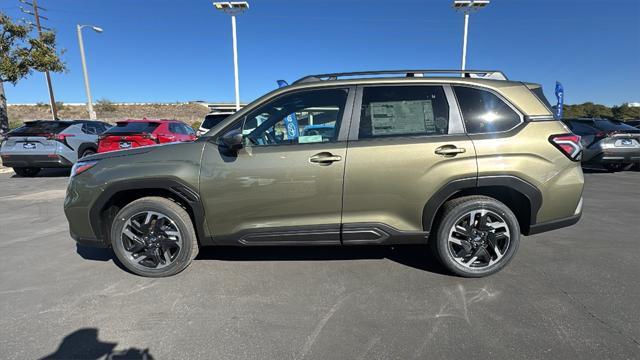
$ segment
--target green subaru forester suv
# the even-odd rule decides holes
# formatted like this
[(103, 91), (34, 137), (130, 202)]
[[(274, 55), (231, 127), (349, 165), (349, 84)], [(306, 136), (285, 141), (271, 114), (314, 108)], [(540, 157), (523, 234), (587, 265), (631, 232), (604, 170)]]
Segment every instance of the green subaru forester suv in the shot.
[(465, 277), (482, 277), (496, 272), (508, 264), (518, 249), (521, 234), (528, 235), (572, 225), (579, 220), (582, 210), (583, 174), (579, 163), (582, 151), (579, 138), (554, 118), (539, 84), (507, 80), (500, 71), (471, 71), (406, 70), (310, 75), (257, 99), (210, 130), (195, 142), (167, 144), (95, 155), (83, 159), (73, 168), (64, 205), (72, 237), (82, 245), (111, 247), (122, 264), (136, 274), (153, 277), (171, 276), (186, 268), (202, 246), (333, 245), (429, 244), (443, 265), (453, 273)]

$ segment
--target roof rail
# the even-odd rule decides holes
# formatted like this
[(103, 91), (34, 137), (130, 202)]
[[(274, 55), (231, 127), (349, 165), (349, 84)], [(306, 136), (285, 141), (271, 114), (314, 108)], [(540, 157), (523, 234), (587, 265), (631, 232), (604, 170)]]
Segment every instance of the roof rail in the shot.
[(498, 80), (509, 80), (501, 71), (495, 70), (423, 70), (390, 70), (368, 71), (349, 72), (312, 75), (306, 76), (295, 81), (294, 83), (303, 83), (320, 81), (325, 80), (336, 80), (342, 77), (369, 76), (389, 75), (398, 74), (403, 74), (407, 77), (423, 77), (426, 75), (439, 75), (456, 74), (471, 78), (484, 78)]

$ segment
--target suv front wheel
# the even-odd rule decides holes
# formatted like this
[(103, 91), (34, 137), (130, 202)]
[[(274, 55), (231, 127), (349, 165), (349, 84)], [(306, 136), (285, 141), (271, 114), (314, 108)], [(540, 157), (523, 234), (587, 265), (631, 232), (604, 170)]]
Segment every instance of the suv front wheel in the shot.
[(179, 273), (187, 267), (198, 253), (198, 246), (195, 231), (190, 217), (186, 210), (173, 201), (160, 197), (146, 197), (134, 201), (122, 208), (116, 216), (111, 228), (111, 243), (117, 257), (124, 266), (135, 274), (150, 277), (165, 277)]
[(519, 245), (520, 231), (517, 219), (511, 210), (504, 204), (492, 198), (484, 196), (468, 196), (451, 200), (444, 205), (442, 217), (433, 244), (438, 257), (446, 268), (457, 275), (465, 277), (483, 277), (494, 273), (506, 266), (513, 257)]

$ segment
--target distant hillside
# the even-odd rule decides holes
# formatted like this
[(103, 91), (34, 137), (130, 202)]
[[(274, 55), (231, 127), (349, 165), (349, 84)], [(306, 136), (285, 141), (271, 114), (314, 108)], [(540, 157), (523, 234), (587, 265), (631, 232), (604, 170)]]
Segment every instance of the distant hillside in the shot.
[[(138, 119), (145, 118), (153, 118), (174, 119), (182, 121), (192, 126), (198, 125), (209, 111), (208, 107), (204, 105), (195, 103), (172, 104), (123, 105), (111, 103), (100, 103), (94, 106), (98, 119), (112, 123), (118, 120), (131, 118)], [(10, 105), (8, 107), (8, 114), (11, 128), (18, 126), (25, 121), (40, 119), (51, 119), (51, 112), (48, 104), (26, 105)], [(88, 114), (85, 105), (68, 105), (62, 104), (59, 108), (58, 112), (60, 119), (88, 119)]]

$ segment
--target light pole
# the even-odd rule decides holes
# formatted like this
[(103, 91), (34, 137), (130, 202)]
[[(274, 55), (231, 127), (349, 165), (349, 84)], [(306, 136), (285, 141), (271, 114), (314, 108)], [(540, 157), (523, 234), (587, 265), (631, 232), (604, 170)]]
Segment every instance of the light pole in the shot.
[(238, 2), (212, 2), (215, 8), (224, 12), (231, 15), (232, 23), (232, 35), (233, 47), (234, 69), (235, 91), (236, 111), (240, 110), (239, 84), (238, 65), (237, 45), (236, 26), (236, 15), (245, 11), (249, 9), (249, 4), (245, 1), (240, 1)]
[[(482, 8), (486, 7), (490, 2), (490, 0), (455, 0), (453, 3), (453, 8), (457, 11), (462, 11), (464, 14), (464, 31), (462, 53), (462, 59), (461, 70), (466, 70), (466, 62), (467, 42), (468, 30), (469, 16), (470, 12), (474, 11), (478, 11)], [(462, 77), (464, 77), (464, 73), (462, 73)]]
[(77, 35), (78, 39), (81, 58), (84, 77), (84, 81), (87, 98), (87, 109), (89, 113), (89, 117), (92, 121), (96, 119), (96, 114), (93, 109), (92, 99), (90, 90), (89, 79), (86, 64), (82, 31), (83, 27), (91, 27), (94, 31), (98, 33), (102, 33), (103, 29), (94, 25), (81, 25), (77, 24)]

